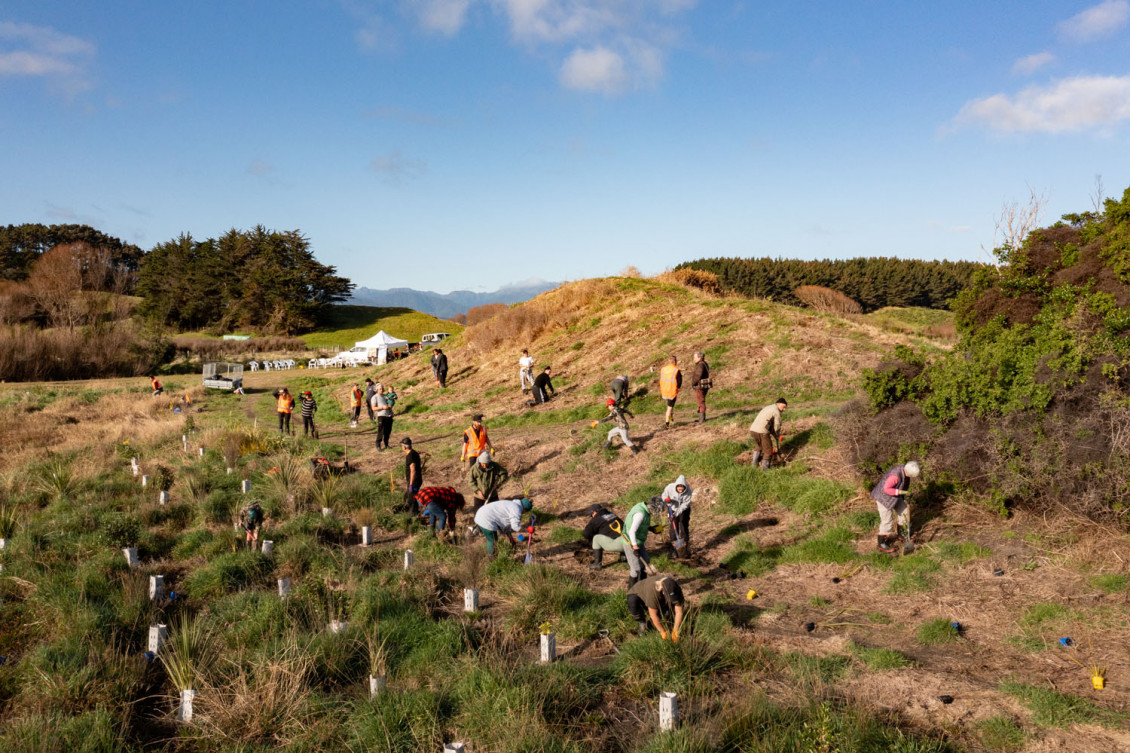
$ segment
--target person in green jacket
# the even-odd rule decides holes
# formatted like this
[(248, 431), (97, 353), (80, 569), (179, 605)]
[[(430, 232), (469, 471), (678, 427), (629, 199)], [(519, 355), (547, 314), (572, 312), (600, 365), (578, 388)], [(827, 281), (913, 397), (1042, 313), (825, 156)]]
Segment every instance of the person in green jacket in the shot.
[(627, 542), (624, 552), (629, 564), (630, 572), (628, 586), (629, 590), (640, 580), (644, 566), (650, 567), (650, 557), (646, 548), (646, 541), (649, 532), (658, 528), (652, 524), (652, 513), (658, 516), (663, 504), (662, 499), (657, 496), (638, 503), (631, 508), (625, 517), (623, 535)]
[(474, 511), (478, 511), (484, 504), (495, 501), (499, 499), (499, 491), (509, 478), (508, 472), (503, 466), (493, 461), (490, 450), (483, 450), (478, 457), (470, 472), (470, 482), (473, 492)]

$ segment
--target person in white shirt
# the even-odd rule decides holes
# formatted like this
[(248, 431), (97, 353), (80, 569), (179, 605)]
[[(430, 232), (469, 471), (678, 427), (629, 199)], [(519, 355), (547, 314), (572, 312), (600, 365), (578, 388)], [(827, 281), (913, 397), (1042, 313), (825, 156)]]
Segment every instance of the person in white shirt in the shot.
[(522, 349), (522, 356), (519, 360), (520, 368), (520, 380), (521, 388), (523, 393), (527, 392), (533, 387), (534, 381), (532, 374), (532, 368), (535, 360), (530, 356), (528, 350)]

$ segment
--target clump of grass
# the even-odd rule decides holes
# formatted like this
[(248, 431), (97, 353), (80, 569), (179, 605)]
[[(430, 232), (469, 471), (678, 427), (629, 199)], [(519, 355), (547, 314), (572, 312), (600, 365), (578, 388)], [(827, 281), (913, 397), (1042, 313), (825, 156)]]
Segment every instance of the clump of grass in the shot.
[(1092, 723), (1112, 727), (1126, 724), (1130, 718), (1125, 714), (1102, 708), (1084, 698), (1025, 683), (1010, 680), (1001, 683), (1000, 687), (1001, 691), (1016, 698), (1033, 713), (1033, 721), (1041, 726), (1066, 727), (1076, 724), (1087, 724)]
[(940, 645), (957, 641), (960, 636), (958, 630), (954, 628), (950, 619), (946, 618), (936, 618), (920, 625), (916, 633), (918, 643), (922, 645)]
[[(1112, 594), (1126, 590), (1130, 583), (1130, 576), (1117, 574), (1104, 574), (1092, 577), (1091, 582), (1092, 587), (1105, 593)], [(2, 530), (0, 530), (0, 536), (2, 536)]]
[(886, 588), (886, 593), (897, 594), (907, 594), (925, 592), (931, 590), (935, 584), (935, 576), (941, 569), (940, 563), (920, 553), (914, 556), (900, 557), (892, 561), (889, 557), (882, 555), (891, 565), (894, 573)]
[(165, 649), (161, 652), (160, 657), (170, 680), (178, 690), (195, 689), (205, 670), (212, 666), (219, 653), (219, 644), (210, 624), (203, 618), (187, 617), (172, 625)]
[(982, 743), (987, 749), (996, 753), (1016, 753), (1024, 748), (1026, 740), (1026, 735), (1015, 719), (1001, 714), (979, 721), (975, 727)]
[(780, 559), (781, 563), (822, 563), (845, 564), (858, 558), (853, 546), (855, 534), (849, 527), (842, 525), (833, 525), (825, 528), (818, 534), (782, 549)]
[(867, 647), (854, 643), (850, 643), (848, 648), (852, 656), (863, 663), (870, 669), (877, 671), (899, 669), (913, 666), (914, 662), (904, 654), (892, 649), (876, 647)]
[(239, 551), (221, 555), (211, 562), (194, 570), (185, 578), (184, 585), (185, 591), (195, 598), (217, 598), (228, 593), (257, 583), (265, 584), (267, 575), (272, 567), (271, 560), (256, 551)]
[(981, 559), (991, 555), (991, 550), (974, 542), (966, 541), (958, 543), (951, 541), (936, 541), (930, 545), (939, 557), (946, 560), (964, 564), (977, 559)]
[(801, 686), (812, 691), (816, 691), (847, 676), (851, 668), (851, 660), (848, 656), (836, 654), (825, 656), (818, 656), (795, 652), (784, 654), (781, 658), (785, 666)]
[(742, 572), (748, 577), (759, 577), (775, 569), (780, 556), (780, 549), (776, 547), (763, 549), (753, 536), (744, 535), (737, 538), (731, 551), (722, 559), (721, 564), (730, 572)]
[(20, 519), (16, 507), (4, 504), (0, 504), (0, 539), (9, 539), (13, 537), (17, 531)]
[(564, 545), (582, 541), (581, 531), (571, 526), (565, 525), (555, 527), (551, 530), (548, 537), (548, 541), (553, 544)]

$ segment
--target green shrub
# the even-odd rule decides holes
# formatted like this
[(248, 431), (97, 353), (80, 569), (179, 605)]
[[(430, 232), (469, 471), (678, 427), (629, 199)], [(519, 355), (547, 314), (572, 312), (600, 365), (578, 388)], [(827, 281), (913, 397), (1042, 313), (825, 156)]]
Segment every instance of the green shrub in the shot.
[(273, 566), (272, 560), (255, 551), (240, 551), (221, 555), (211, 562), (191, 572), (184, 580), (184, 590), (189, 597), (204, 599), (215, 599), (237, 590), (257, 585), (266, 585)]
[(121, 514), (108, 516), (103, 524), (102, 531), (103, 538), (107, 545), (116, 549), (135, 546), (139, 543), (141, 536), (141, 524), (139, 520), (132, 516)]

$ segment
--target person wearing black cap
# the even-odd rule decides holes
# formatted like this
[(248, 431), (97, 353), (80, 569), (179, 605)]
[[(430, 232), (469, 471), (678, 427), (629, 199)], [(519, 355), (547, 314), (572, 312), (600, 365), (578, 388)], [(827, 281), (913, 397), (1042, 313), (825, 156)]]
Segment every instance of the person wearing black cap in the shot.
[(534, 404), (544, 404), (555, 392), (551, 379), (551, 367), (547, 365), (534, 381), (533, 394)]
[(404, 511), (414, 513), (416, 509), (416, 501), (415, 496), (422, 486), (422, 463), (419, 453), (413, 449), (412, 439), (406, 437), (401, 440), (400, 444), (405, 455), (405, 480)]
[(595, 504), (589, 508), (590, 520), (582, 532), (582, 537), (587, 543), (591, 544), (593, 559), (589, 566), (589, 570), (601, 570), (603, 565), (603, 552), (608, 551), (623, 553), (624, 538), (612, 528), (614, 522), (623, 531), (623, 521), (613, 512), (609, 511), (601, 505)]
[(313, 416), (317, 409), (317, 405), (315, 399), (310, 391), (305, 391), (301, 397), (301, 414), (303, 422), (304, 437), (309, 435), (318, 438)]
[(661, 639), (666, 640), (668, 635), (663, 623), (662, 618), (673, 614), (673, 625), (670, 635), (672, 641), (677, 643), (684, 614), (684, 596), (681, 588), (673, 576), (665, 575), (658, 575), (638, 581), (627, 593), (627, 604), (629, 612), (637, 622), (640, 636), (649, 630), (649, 621), (659, 631)]
[(787, 408), (788, 404), (785, 398), (781, 397), (773, 404), (765, 406), (758, 414), (750, 428), (754, 438), (754, 448), (750, 464), (754, 466), (760, 465), (763, 470), (768, 470), (770, 463), (770, 459), (774, 451), (772, 438), (775, 437), (779, 447), (781, 437), (784, 433), (782, 426), (782, 415)]

